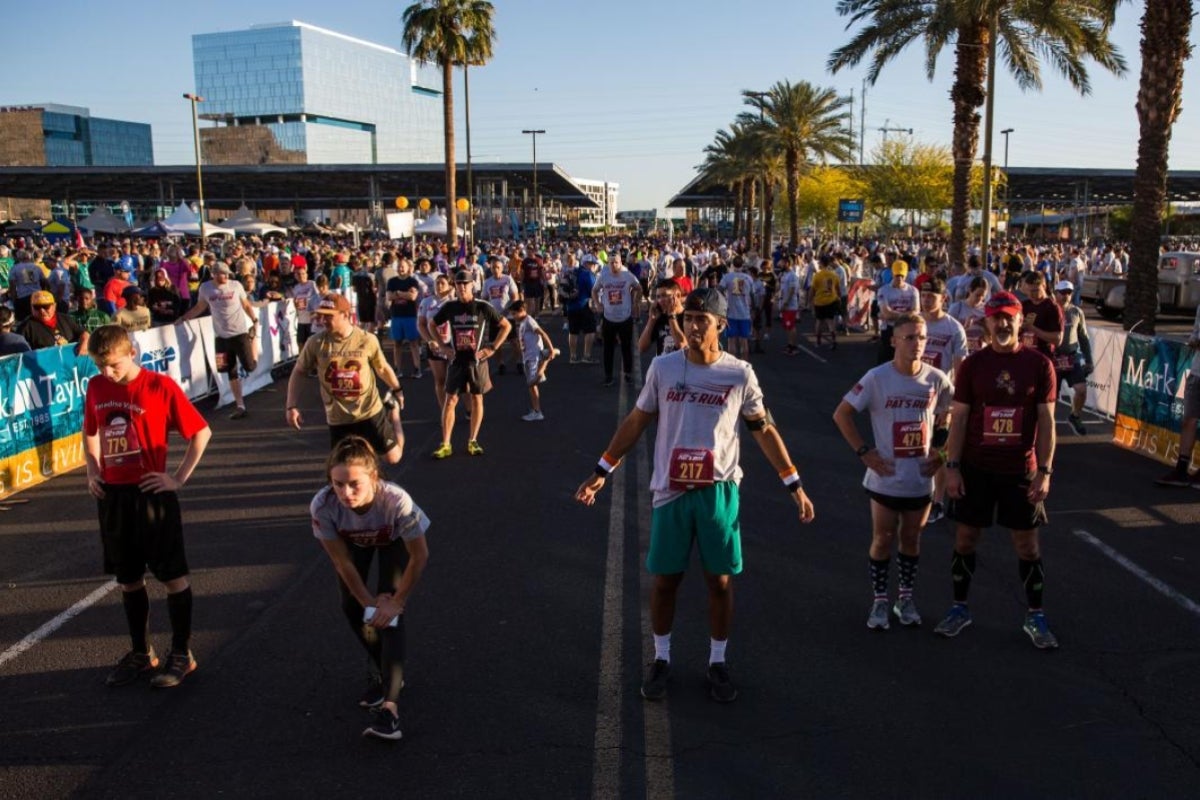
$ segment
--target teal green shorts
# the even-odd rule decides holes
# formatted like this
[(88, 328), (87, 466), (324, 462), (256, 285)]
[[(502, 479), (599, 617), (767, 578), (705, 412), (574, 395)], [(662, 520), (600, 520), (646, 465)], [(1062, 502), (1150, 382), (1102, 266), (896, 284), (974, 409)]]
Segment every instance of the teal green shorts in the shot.
[(743, 567), (741, 551), (739, 513), (739, 494), (737, 485), (731, 481), (723, 481), (706, 488), (688, 491), (674, 500), (652, 510), (650, 542), (646, 565), (651, 574), (668, 575), (686, 572), (693, 542), (697, 543), (705, 572), (716, 575), (732, 575), (740, 573)]

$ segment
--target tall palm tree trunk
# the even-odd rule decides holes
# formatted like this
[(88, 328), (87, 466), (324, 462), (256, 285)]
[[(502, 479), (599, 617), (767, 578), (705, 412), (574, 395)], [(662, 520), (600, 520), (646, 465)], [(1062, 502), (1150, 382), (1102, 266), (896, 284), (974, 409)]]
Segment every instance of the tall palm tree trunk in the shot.
[(788, 147), (785, 153), (786, 188), (788, 200), (790, 251), (794, 253), (796, 245), (799, 240), (798, 194), (799, 176), (799, 154), (795, 149)]
[(743, 197), (742, 190), (742, 181), (737, 181), (732, 185), (733, 207), (732, 230), (731, 235), (732, 239), (736, 241), (739, 237), (741, 232), (742, 201)]
[(455, 248), (456, 244), (456, 165), (453, 102), (453, 64), (447, 60), (442, 64), (443, 78), (443, 110), (446, 202), (445, 217), (447, 226), (446, 241), (450, 249), (449, 260), (453, 263), (456, 256)]
[(770, 180), (764, 180), (763, 197), (763, 212), (764, 216), (763, 229), (764, 230), (762, 248), (760, 254), (764, 259), (771, 259), (771, 244), (773, 237), (773, 224), (775, 197), (774, 188)]
[(984, 82), (986, 74), (987, 50), (990, 32), (986, 23), (964, 27), (959, 30), (956, 51), (955, 81), (951, 93), (954, 110), (952, 152), (954, 162), (953, 195), (949, 257), (952, 264), (966, 264), (970, 198), (969, 192), (970, 176), (978, 143), (981, 117), (978, 111), (985, 101)]
[(1155, 330), (1158, 258), (1161, 217), (1165, 202), (1169, 149), (1172, 127), (1180, 112), (1184, 64), (1191, 52), (1189, 40), (1193, 3), (1189, 0), (1154, 0), (1147, 2), (1141, 24), (1142, 35), (1141, 46), (1142, 65), (1136, 109), (1140, 127), (1137, 166), (1134, 181), (1134, 200), (1131, 224), (1131, 255), (1124, 313), (1124, 327), (1128, 330), (1140, 323), (1139, 333), (1153, 334)]
[(745, 228), (745, 236), (747, 243), (747, 247), (751, 247), (754, 236), (754, 215), (756, 200), (756, 181), (752, 178), (748, 178), (744, 183), (746, 197), (744, 203), (744, 209), (746, 217)]

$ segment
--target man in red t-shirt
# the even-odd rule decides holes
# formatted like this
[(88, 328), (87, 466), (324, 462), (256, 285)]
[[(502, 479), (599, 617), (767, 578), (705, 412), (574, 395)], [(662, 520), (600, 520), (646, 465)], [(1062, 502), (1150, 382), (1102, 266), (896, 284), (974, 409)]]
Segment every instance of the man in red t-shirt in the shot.
[(1027, 271), (1021, 279), (1021, 287), (1027, 298), (1022, 302), (1023, 318), (1021, 325), (1021, 343), (1026, 347), (1035, 348), (1053, 362), (1057, 348), (1062, 344), (1064, 332), (1064, 315), (1062, 307), (1049, 295), (1045, 276), (1039, 271)]
[[(132, 342), (123, 327), (105, 324), (93, 332), (87, 347), (100, 372), (88, 382), (85, 405), (84, 437), (88, 490), (98, 501), (105, 573), (113, 574), (122, 591), (122, 602), (133, 645), (106, 680), (109, 686), (122, 686), (154, 671), (160, 663), (148, 641), (149, 601), (144, 580), (147, 567), (165, 587), (173, 642), (162, 669), (152, 676), (150, 685), (162, 688), (177, 686), (197, 665), (190, 650), (192, 599), (182, 535), (182, 524), (177, 492), (188, 481), (203, 454), (212, 435), (207, 423), (170, 376), (141, 369), (134, 357)], [(174, 429), (189, 442), (181, 463), (173, 474), (166, 471), (169, 430)]]
[(1021, 343), (1022, 305), (1013, 294), (1003, 291), (994, 293), (985, 305), (985, 323), (991, 345), (967, 357), (957, 371), (946, 462), (946, 492), (951, 501), (947, 515), (958, 523), (952, 560), (954, 605), (934, 632), (951, 638), (972, 622), (966, 602), (976, 561), (976, 550), (983, 530), (995, 522), (1010, 529), (1019, 561), (1019, 572), (1029, 604), (1023, 628), (1038, 649), (1053, 649), (1059, 645), (1041, 610), (1044, 576), (1039, 544), (1039, 526), (1048, 521), (1043, 502), (1048, 494), (1055, 447), (1054, 405), (1057, 388), (1053, 364), (1045, 355)]

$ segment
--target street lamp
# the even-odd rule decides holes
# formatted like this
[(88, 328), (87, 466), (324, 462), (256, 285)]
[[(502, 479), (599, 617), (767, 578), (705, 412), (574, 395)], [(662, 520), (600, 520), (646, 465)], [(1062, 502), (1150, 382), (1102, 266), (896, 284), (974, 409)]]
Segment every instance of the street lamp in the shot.
[(535, 241), (540, 241), (541, 235), (540, 195), (538, 189), (538, 179), (536, 145), (536, 140), (538, 135), (547, 133), (544, 129), (523, 129), (521, 134), (531, 135), (532, 139), (533, 181), (534, 200), (535, 210), (535, 218), (537, 222), (537, 231)]
[(190, 101), (193, 127), (195, 154), (199, 212), (199, 220), (201, 244), (202, 249), (206, 241), (204, 196), (203, 195), (201, 164), (201, 153), (198, 129), (197, 103), (205, 101), (203, 97), (192, 93), (183, 93), (183, 98)]
[(1009, 235), (1008, 226), (1011, 219), (1010, 200), (1010, 191), (1008, 165), (1009, 143), (1009, 136), (1016, 130), (1010, 127), (999, 131), (1004, 137), (1004, 175), (1005, 179), (1004, 196), (1004, 205), (1006, 224), (1006, 236)]

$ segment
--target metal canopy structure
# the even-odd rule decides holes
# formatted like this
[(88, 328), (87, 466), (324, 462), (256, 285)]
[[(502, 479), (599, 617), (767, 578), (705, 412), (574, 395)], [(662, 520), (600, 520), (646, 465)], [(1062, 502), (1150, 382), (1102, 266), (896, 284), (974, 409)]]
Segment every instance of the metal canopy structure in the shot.
[[(1130, 169), (1052, 168), (1009, 167), (1007, 201), (1010, 206), (1032, 206), (1125, 205), (1132, 204), (1135, 171)], [(702, 208), (732, 206), (733, 196), (727, 189), (717, 186), (703, 188), (698, 175), (666, 203), (669, 208)], [(1168, 202), (1200, 202), (1200, 171), (1173, 171), (1168, 174), (1167, 197)]]
[[(241, 205), (311, 209), (338, 207), (366, 207), (373, 201), (392, 209), (394, 198), (405, 195), (414, 206), (418, 198), (427, 197), (436, 204), (444, 202), (444, 166), (437, 164), (344, 165), (275, 165), (248, 166), (208, 165), (203, 167), (205, 204), (211, 208), (236, 208)], [(0, 196), (77, 202), (111, 202), (126, 200), (134, 204), (169, 205), (171, 200), (197, 197), (195, 165), (139, 167), (0, 167)], [(542, 163), (537, 166), (537, 185), (543, 200), (574, 208), (600, 208), (558, 165)], [(476, 188), (488, 183), (503, 183), (509, 196), (533, 189), (533, 163), (487, 163), (471, 165)], [(458, 164), (458, 185), (465, 197), (466, 165)]]

